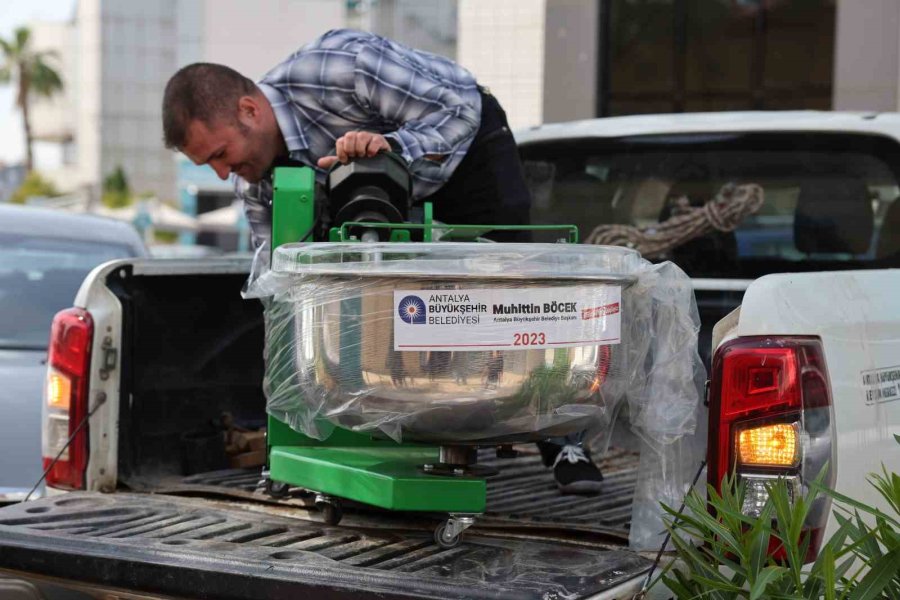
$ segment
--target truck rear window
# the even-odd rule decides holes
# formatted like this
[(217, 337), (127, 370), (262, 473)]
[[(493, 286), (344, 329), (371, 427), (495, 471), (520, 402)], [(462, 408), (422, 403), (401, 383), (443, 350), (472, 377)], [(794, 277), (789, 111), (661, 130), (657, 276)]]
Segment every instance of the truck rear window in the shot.
[[(634, 246), (652, 261), (673, 260), (694, 277), (754, 278), (772, 272), (900, 266), (900, 147), (892, 139), (867, 135), (797, 133), (643, 136), (599, 141), (597, 138), (533, 143), (521, 147), (527, 177), (533, 197), (532, 222), (578, 224), (583, 241), (592, 242), (601, 237)], [(761, 190), (762, 202), (745, 211), (735, 224), (721, 223), (712, 201), (729, 189)], [(677, 241), (648, 250), (639, 241), (665, 230), (670, 238)]]

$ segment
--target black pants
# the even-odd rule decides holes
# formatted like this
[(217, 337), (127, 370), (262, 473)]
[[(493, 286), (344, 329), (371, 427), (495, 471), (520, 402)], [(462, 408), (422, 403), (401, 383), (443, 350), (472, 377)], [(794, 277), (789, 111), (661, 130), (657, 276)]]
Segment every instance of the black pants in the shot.
[[(469, 150), (448, 181), (435, 193), (422, 201), (432, 201), (435, 219), (450, 224), (481, 224), (522, 225), (529, 224), (531, 199), (525, 180), (516, 145), (508, 124), (506, 114), (494, 96), (483, 91), (481, 125)], [(491, 239), (503, 242), (527, 242), (531, 240), (530, 232), (507, 232), (497, 231), (485, 236)]]

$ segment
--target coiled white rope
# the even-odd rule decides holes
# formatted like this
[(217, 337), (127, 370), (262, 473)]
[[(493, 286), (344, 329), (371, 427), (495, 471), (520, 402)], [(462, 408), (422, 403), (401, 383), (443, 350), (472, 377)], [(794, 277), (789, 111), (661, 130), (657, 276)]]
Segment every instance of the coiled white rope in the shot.
[(646, 259), (660, 255), (689, 241), (712, 231), (730, 232), (734, 230), (748, 216), (758, 211), (764, 203), (764, 192), (762, 187), (756, 184), (735, 185), (729, 184), (721, 189), (715, 198), (698, 207), (690, 207), (688, 198), (684, 196), (675, 199), (671, 217), (660, 223), (644, 227), (616, 224), (600, 225), (594, 228), (584, 242), (590, 244), (624, 246), (638, 250)]

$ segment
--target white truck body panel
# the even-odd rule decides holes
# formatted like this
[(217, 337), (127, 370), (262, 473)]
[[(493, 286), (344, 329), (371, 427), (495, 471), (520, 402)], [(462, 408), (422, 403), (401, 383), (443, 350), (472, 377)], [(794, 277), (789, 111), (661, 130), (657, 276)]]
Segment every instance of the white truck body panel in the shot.
[(880, 472), (883, 464), (891, 471), (900, 472), (900, 450), (893, 436), (900, 435), (900, 269), (769, 275), (754, 281), (745, 293), (736, 328), (724, 337), (799, 335), (821, 337), (831, 386), (836, 434), (836, 490), (867, 504), (881, 506), (884, 502), (867, 480), (868, 473)]
[(577, 138), (611, 138), (650, 135), (654, 136), (678, 134), (716, 134), (762, 132), (780, 132), (854, 133), (862, 134), (884, 135), (900, 140), (900, 113), (876, 113), (821, 111), (739, 111), (734, 112), (686, 113), (622, 116), (541, 125), (516, 131), (515, 136), (517, 143), (522, 144), (539, 141), (566, 140)]
[(118, 457), (118, 434), (120, 375), (120, 356), (118, 352), (122, 345), (122, 307), (120, 301), (105, 283), (106, 278), (118, 269), (135, 262), (131, 260), (116, 260), (97, 266), (86, 278), (75, 297), (74, 306), (88, 310), (92, 318), (94, 330), (91, 353), (93, 364), (100, 362), (95, 357), (103, 357), (109, 348), (117, 354), (114, 367), (105, 377), (97, 367), (90, 370), (89, 397), (89, 409), (97, 408), (90, 420), (89, 437), (89, 458), (85, 480), (87, 489), (94, 491), (112, 492), (116, 489)]

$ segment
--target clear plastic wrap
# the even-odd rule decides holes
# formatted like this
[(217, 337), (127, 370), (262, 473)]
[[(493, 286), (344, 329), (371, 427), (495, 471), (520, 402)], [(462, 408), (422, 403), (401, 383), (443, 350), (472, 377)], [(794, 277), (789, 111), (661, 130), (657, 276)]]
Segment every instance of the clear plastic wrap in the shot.
[[(707, 428), (705, 419), (699, 418), (694, 432), (685, 434), (677, 439), (657, 442), (646, 436), (641, 437), (639, 471), (632, 503), (632, 514), (629, 541), (630, 547), (639, 550), (657, 550), (666, 536), (661, 503), (678, 510), (684, 497), (690, 489), (705, 456)], [(705, 469), (696, 480), (695, 489), (705, 495), (706, 478)], [(701, 416), (706, 417), (706, 409), (701, 406)], [(670, 541), (666, 549), (671, 550), (675, 547)]]
[(530, 441), (589, 429), (596, 436), (609, 429), (621, 403), (626, 402), (633, 429), (658, 453), (695, 429), (699, 397), (705, 375), (697, 350), (698, 314), (689, 278), (673, 263), (651, 264), (633, 250), (617, 247), (556, 244), (435, 243), (426, 244), (322, 243), (284, 245), (274, 251), (271, 267), (253, 275), (244, 296), (262, 299), (266, 307), (266, 375), (264, 384), (268, 413), (308, 436), (324, 440), (336, 426), (411, 441), (482, 444)]

